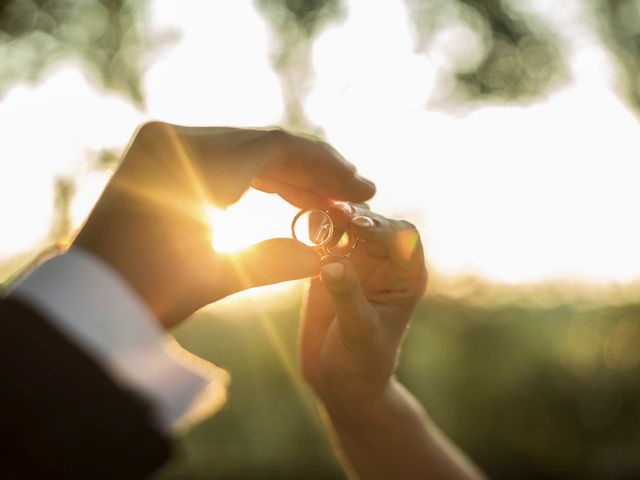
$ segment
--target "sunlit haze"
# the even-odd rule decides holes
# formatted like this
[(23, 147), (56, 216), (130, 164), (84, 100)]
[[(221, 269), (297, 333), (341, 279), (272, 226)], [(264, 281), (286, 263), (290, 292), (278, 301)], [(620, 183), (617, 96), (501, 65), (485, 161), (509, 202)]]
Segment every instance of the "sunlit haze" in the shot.
[[(640, 278), (640, 222), (635, 221), (640, 203), (639, 122), (612, 90), (612, 63), (599, 44), (587, 36), (572, 47), (571, 80), (547, 98), (526, 106), (484, 106), (467, 112), (449, 113), (427, 103), (434, 87), (434, 74), (451, 42), (467, 42), (464, 31), (449, 31), (450, 38), (433, 44), (429, 55), (416, 51), (404, 1), (368, 2), (356, 0), (349, 2), (346, 20), (326, 28), (313, 47), (314, 83), (305, 106), (308, 119), (323, 130), (327, 139), (379, 187), (371, 206), (383, 214), (406, 217), (420, 227), (432, 267), (447, 274), (475, 273), (498, 281), (517, 282), (559, 278), (625, 282)], [(182, 124), (273, 125), (283, 121), (283, 101), (278, 77), (271, 68), (269, 30), (250, 0), (221, 2), (156, 0), (152, 2), (151, 17), (155, 29), (179, 31), (180, 37), (157, 56), (144, 77), (147, 111), (139, 111), (123, 97), (96, 89), (75, 64), (57, 65), (38, 86), (15, 85), (0, 101), (0, 216), (3, 227), (0, 239), (0, 259), (38, 247), (50, 229), (54, 179), (57, 175), (77, 178), (79, 187), (72, 205), (73, 222), (79, 226), (107, 181), (108, 173), (91, 173), (85, 158), (103, 148), (124, 147), (137, 124), (149, 117)], [(225, 212), (212, 212), (214, 244), (221, 250), (234, 250), (271, 236), (288, 236), (293, 209), (277, 197), (254, 193)], [(577, 6), (555, 19), (559, 27), (579, 31), (582, 14)]]
[(270, 238), (285, 237), (291, 237), (291, 222), (297, 211), (294, 207), (284, 202), (278, 197), (250, 190), (238, 203), (225, 210), (217, 209), (212, 206), (207, 207), (206, 214), (212, 230), (212, 245), (218, 252), (232, 252), (250, 247), (254, 243)]

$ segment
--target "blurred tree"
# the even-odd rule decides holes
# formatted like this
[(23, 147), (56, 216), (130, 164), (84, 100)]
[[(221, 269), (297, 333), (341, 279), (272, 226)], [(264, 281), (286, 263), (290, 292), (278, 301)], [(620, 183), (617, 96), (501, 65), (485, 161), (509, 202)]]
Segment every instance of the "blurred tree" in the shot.
[[(435, 37), (447, 29), (464, 29), (468, 35), (461, 48), (445, 50), (446, 57), (441, 67), (441, 86), (434, 101), (444, 105), (472, 103), (478, 101), (494, 101), (517, 102), (530, 101), (546, 94), (568, 76), (566, 53), (560, 40), (546, 20), (527, 8), (527, 3), (514, 0), (405, 0), (416, 30), (418, 50), (427, 50)], [(270, 22), (275, 34), (274, 65), (281, 77), (286, 104), (286, 121), (295, 128), (312, 129), (304, 117), (302, 103), (308, 91), (313, 74), (309, 61), (309, 54), (316, 37), (327, 24), (344, 17), (345, 5), (341, 0), (255, 0), (258, 7)], [(619, 67), (621, 93), (633, 108), (640, 109), (640, 83), (636, 80), (640, 71), (640, 0), (587, 0), (584, 5), (603, 43)]]
[(94, 166), (96, 170), (104, 170), (106, 171), (115, 170), (119, 164), (121, 160), (122, 152), (120, 148), (113, 148), (105, 148), (100, 150), (92, 155), (91, 162)]
[(640, 0), (589, 0), (596, 22), (596, 26), (605, 46), (610, 50), (617, 61), (619, 66), (619, 88), (624, 98), (636, 111), (640, 111), (640, 84), (638, 80), (640, 72)]
[(3, 63), (0, 78), (0, 95), (16, 81), (37, 81), (46, 69), (60, 60), (77, 60), (103, 87), (126, 93), (138, 106), (144, 102), (140, 82), (148, 54), (158, 45), (160, 38), (150, 34), (142, 17), (147, 5), (147, 1), (119, 0), (0, 0), (0, 57)]
[(441, 78), (446, 87), (440, 93), (444, 102), (467, 102), (477, 100), (492, 100), (519, 101), (528, 100), (546, 92), (565, 72), (564, 59), (557, 39), (549, 29), (544, 27), (544, 23), (530, 13), (513, 8), (513, 3), (500, 0), (406, 0), (415, 26), (418, 39), (418, 50), (427, 49), (435, 34), (456, 26), (463, 26), (471, 35), (459, 52), (449, 52)]
[[(437, 93), (438, 100), (446, 104), (480, 101), (528, 101), (545, 94), (567, 75), (564, 47), (546, 21), (527, 8), (528, 3), (515, 0), (405, 0), (416, 29), (418, 50), (427, 50), (439, 33), (453, 29), (467, 33), (460, 46), (446, 50), (441, 72), (442, 87)], [(61, 60), (76, 60), (106, 88), (124, 92), (139, 106), (145, 101), (139, 84), (150, 54), (165, 38), (149, 32), (144, 19), (148, 0), (0, 0), (0, 58), (4, 59), (0, 78), (0, 95), (16, 81), (37, 81), (46, 68)], [(256, 6), (264, 14), (274, 33), (273, 64), (281, 79), (285, 100), (285, 123), (296, 129), (314, 131), (304, 114), (302, 104), (309, 90), (313, 76), (309, 55), (317, 35), (330, 23), (344, 17), (345, 0), (254, 0)], [(621, 93), (634, 108), (640, 108), (640, 84), (636, 79), (640, 70), (640, 0), (586, 0), (583, 4), (587, 9), (597, 32), (619, 66)]]
[[(441, 74), (442, 86), (438, 101), (445, 104), (470, 102), (480, 100), (525, 101), (545, 93), (565, 72), (564, 60), (557, 39), (541, 20), (525, 12), (514, 9), (509, 2), (498, 0), (405, 0), (416, 28), (418, 49), (426, 49), (435, 34), (451, 26), (465, 26), (472, 34), (472, 40), (459, 55), (450, 55)], [(286, 104), (285, 120), (291, 127), (301, 130), (314, 130), (305, 117), (302, 104), (309, 90), (313, 74), (309, 56), (315, 38), (328, 24), (344, 17), (345, 7), (341, 0), (255, 0), (257, 6), (265, 15), (273, 29), (275, 38), (273, 58), (274, 67), (280, 75)]]
[(313, 71), (310, 61), (310, 53), (313, 43), (317, 36), (328, 24), (341, 18), (344, 13), (342, 0), (255, 0), (256, 7), (264, 14), (272, 28), (275, 40), (272, 56), (274, 68), (280, 76), (285, 104), (285, 121), (289, 127), (302, 131), (316, 131), (305, 117), (302, 104), (310, 89), (313, 76)]

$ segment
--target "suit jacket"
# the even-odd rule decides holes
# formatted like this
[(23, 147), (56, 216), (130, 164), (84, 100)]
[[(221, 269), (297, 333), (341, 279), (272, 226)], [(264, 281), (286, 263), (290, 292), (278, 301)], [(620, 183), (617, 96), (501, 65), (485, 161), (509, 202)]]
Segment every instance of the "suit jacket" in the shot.
[(147, 477), (170, 457), (170, 443), (168, 438), (158, 430), (153, 421), (150, 406), (132, 392), (114, 383), (98, 364), (48, 323), (46, 316), (18, 300), (0, 300), (0, 479), (137, 479)]

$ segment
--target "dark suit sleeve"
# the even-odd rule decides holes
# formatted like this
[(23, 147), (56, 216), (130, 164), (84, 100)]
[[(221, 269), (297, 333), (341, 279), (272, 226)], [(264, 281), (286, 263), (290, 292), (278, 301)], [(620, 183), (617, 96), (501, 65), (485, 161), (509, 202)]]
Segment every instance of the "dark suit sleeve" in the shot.
[(28, 306), (13, 300), (0, 300), (0, 478), (69, 479), (135, 479), (147, 477), (168, 460), (170, 453), (170, 441), (154, 427), (149, 406), (134, 394), (116, 385), (94, 361), (48, 323), (46, 318)]

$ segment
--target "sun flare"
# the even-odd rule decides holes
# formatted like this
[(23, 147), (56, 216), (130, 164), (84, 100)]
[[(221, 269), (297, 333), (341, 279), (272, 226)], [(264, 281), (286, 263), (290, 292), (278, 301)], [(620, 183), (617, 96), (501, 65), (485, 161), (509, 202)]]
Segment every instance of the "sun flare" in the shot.
[(216, 251), (225, 253), (239, 251), (247, 248), (254, 244), (271, 238), (291, 236), (290, 225), (297, 210), (278, 197), (253, 190), (249, 190), (239, 202), (225, 209), (220, 209), (211, 205), (206, 207), (205, 214), (212, 233), (212, 246)]

